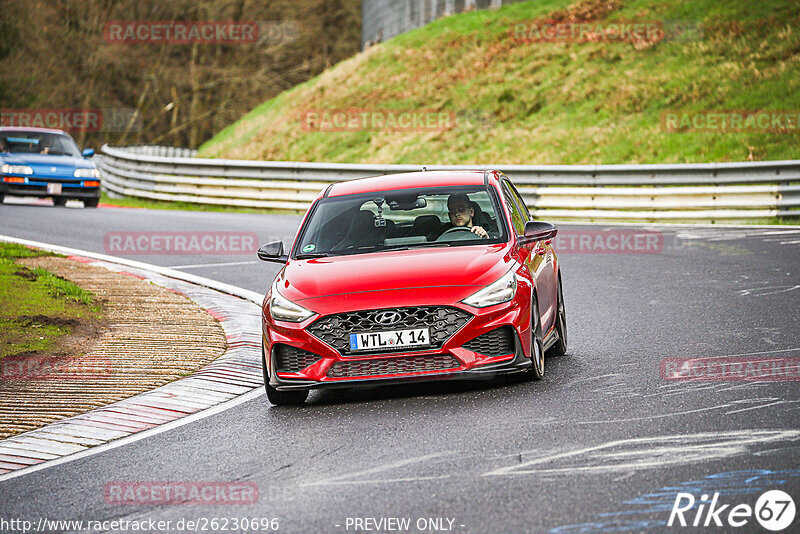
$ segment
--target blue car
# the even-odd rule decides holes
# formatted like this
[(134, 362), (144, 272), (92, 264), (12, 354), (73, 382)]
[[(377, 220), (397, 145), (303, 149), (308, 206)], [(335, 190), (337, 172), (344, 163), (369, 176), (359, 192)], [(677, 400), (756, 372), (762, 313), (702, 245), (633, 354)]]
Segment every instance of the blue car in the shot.
[(72, 137), (61, 130), (21, 127), (0, 127), (0, 161), (2, 181), (0, 181), (0, 204), (6, 196), (20, 196), (51, 197), (56, 206), (64, 206), (69, 199), (81, 199), (86, 207), (97, 207), (100, 197), (100, 176), (95, 164), (89, 160), (94, 154), (94, 150), (88, 149), (82, 151)]

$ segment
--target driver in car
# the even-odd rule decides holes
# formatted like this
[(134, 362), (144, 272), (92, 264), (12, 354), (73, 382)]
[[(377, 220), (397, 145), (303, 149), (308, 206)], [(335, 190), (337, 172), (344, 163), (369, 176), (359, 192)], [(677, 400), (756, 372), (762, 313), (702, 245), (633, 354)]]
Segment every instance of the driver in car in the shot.
[(449, 196), (447, 204), (449, 213), (450, 223), (445, 225), (443, 229), (445, 231), (457, 227), (464, 227), (482, 238), (489, 238), (488, 232), (482, 227), (473, 224), (473, 219), (475, 216), (475, 211), (470, 202), (469, 196), (465, 193), (456, 193)]

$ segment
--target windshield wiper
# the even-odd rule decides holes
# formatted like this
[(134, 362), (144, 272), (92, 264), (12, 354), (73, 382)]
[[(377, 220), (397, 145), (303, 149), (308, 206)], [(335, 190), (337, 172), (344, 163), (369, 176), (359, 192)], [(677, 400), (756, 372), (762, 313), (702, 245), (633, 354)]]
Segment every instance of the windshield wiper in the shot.
[(354, 249), (337, 251), (337, 254), (323, 253), (310, 253), (297, 255), (295, 259), (308, 259), (335, 256), (345, 256), (356, 255), (366, 253), (377, 253), (391, 251), (396, 251), (423, 248), (428, 248), (449, 247), (453, 244), (449, 242), (431, 242), (429, 243), (414, 243), (383, 248), (374, 245), (358, 247)]
[(327, 253), (317, 252), (319, 253), (307, 253), (299, 254), (294, 258), (298, 260), (306, 259), (310, 259), (326, 257), (331, 256)]
[(379, 249), (374, 250), (377, 252), (391, 251), (404, 250), (408, 250), (418, 248), (428, 248), (445, 247), (449, 247), (453, 245), (449, 242), (432, 242), (428, 243), (414, 243)]

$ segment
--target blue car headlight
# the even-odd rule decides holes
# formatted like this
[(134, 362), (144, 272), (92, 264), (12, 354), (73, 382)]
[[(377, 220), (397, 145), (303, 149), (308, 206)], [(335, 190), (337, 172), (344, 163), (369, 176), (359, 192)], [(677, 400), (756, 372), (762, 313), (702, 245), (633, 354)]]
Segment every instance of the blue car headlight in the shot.
[(22, 165), (2, 164), (2, 173), (4, 174), (33, 175), (33, 170), (30, 166)]
[(73, 174), (74, 177), (79, 178), (100, 178), (99, 171), (95, 168), (76, 168)]

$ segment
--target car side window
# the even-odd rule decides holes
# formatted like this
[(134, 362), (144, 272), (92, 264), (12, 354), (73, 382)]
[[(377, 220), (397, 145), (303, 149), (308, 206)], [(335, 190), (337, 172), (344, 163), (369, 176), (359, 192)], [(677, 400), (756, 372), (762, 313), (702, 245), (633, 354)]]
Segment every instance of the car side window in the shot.
[(501, 184), (505, 201), (511, 213), (512, 224), (517, 235), (524, 235), (524, 231), (526, 220), (519, 207), (517, 206), (517, 202), (514, 198), (514, 194), (511, 190), (507, 181), (503, 180)]
[(522, 214), (526, 221), (534, 220), (530, 212), (522, 197), (515, 186), (509, 179), (508, 183), (513, 197), (516, 201), (521, 210)]

